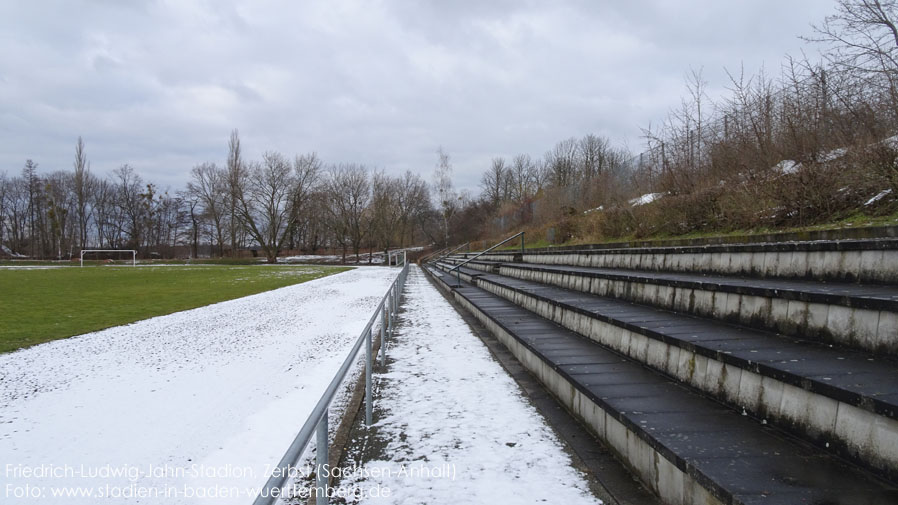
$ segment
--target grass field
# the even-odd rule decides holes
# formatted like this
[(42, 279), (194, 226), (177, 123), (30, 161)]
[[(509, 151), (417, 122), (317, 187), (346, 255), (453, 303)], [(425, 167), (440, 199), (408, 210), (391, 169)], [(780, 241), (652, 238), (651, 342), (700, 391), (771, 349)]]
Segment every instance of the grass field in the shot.
[(0, 353), (49, 341), (249, 295), (307, 281), (347, 270), (345, 267), (310, 266), (242, 266), (205, 265), (201, 266), (153, 266), (141, 267), (119, 266), (69, 267), (34, 269), (0, 269)]

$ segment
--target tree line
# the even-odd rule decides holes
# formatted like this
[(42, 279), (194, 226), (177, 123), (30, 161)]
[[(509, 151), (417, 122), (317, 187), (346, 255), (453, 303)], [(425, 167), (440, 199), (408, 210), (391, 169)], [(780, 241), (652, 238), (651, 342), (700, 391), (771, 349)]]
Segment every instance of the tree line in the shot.
[[(344, 253), (420, 244), (444, 245), (500, 236), (525, 228), (555, 240), (608, 238), (811, 225), (854, 211), (893, 212), (898, 179), (898, 0), (837, 0), (837, 12), (820, 23), (806, 40), (822, 48), (822, 61), (787, 57), (778, 75), (731, 73), (730, 93), (711, 101), (700, 69), (687, 73), (684, 99), (661, 122), (643, 129), (648, 149), (636, 156), (595, 134), (561, 140), (538, 157), (526, 153), (493, 158), (480, 177), (480, 194), (454, 190), (451, 157), (440, 148), (431, 185), (410, 171), (396, 178), (358, 164), (326, 164), (313, 153), (290, 157), (272, 151), (259, 160), (244, 160), (237, 131), (231, 135), (225, 166), (204, 163), (194, 167), (186, 189), (170, 194), (145, 181), (126, 164), (104, 179), (91, 175), (81, 139), (77, 142), (73, 169), (40, 176), (30, 159), (18, 177), (0, 176), (0, 246), (35, 257), (69, 257), (81, 247), (137, 248), (145, 255), (171, 256), (178, 247), (188, 247), (194, 257), (203, 243), (217, 256), (231, 256), (248, 247), (256, 247), (272, 262), (281, 251), (335, 249)], [(633, 200), (644, 194), (661, 195), (650, 205), (640, 205)], [(871, 196), (891, 190), (891, 195), (869, 208)]]
[(429, 185), (417, 175), (410, 172), (395, 176), (354, 163), (326, 164), (313, 152), (290, 158), (276, 151), (265, 152), (260, 160), (245, 160), (239, 135), (235, 129), (229, 138), (227, 159), (223, 167), (209, 161), (192, 167), (187, 187), (175, 192), (161, 191), (156, 184), (146, 181), (126, 163), (102, 178), (91, 172), (83, 139), (77, 139), (72, 170), (59, 170), (41, 176), (36, 163), (28, 159), (20, 175), (11, 177), (0, 174), (0, 243), (8, 255), (61, 259), (75, 257), (81, 249), (137, 249), (142, 257), (199, 256), (203, 246), (210, 256), (231, 257), (252, 248), (273, 263), (284, 250), (312, 253), (327, 249), (341, 251), (344, 262), (350, 252), (358, 257), (361, 251), (385, 250), (434, 240), (440, 231), (438, 214), (431, 202)]

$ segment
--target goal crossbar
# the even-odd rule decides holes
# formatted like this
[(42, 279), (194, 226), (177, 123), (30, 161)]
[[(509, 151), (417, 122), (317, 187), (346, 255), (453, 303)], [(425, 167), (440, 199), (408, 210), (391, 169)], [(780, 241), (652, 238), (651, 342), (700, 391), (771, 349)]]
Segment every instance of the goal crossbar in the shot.
[(121, 249), (115, 250), (93, 249), (85, 249), (80, 251), (80, 266), (83, 267), (84, 255), (87, 253), (111, 253), (128, 252), (132, 253), (132, 266), (136, 266), (136, 256), (137, 250), (125, 250)]

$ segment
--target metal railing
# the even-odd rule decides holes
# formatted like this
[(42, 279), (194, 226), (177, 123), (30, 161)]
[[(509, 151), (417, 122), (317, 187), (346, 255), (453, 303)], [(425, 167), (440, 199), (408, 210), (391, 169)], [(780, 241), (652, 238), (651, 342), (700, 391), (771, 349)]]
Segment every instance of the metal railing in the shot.
[(489, 248), (479, 252), (470, 258), (468, 258), (451, 268), (447, 272), (449, 275), (455, 269), (457, 276), (457, 280), (460, 284), (460, 267), (481, 256), (486, 253), (491, 251), (504, 244), (520, 236), (521, 240), (521, 247), (522, 261), (525, 249), (524, 244), (524, 233), (523, 231), (509, 237)]
[[(401, 249), (387, 250), (387, 258), (386, 258), (388, 266), (393, 266), (393, 259), (396, 258), (396, 266), (404, 265), (407, 260), (407, 252), (410, 248), (405, 248)], [(399, 258), (402, 258), (402, 263), (399, 262)]]
[(369, 427), (372, 423), (372, 370), (373, 366), (372, 345), (372, 335), (375, 322), (380, 319), (380, 336), (381, 340), (380, 355), (381, 366), (385, 365), (387, 346), (387, 338), (393, 336), (394, 328), (394, 320), (398, 311), (401, 294), (409, 271), (407, 254), (403, 254), (403, 267), (380, 302), (338, 371), (306, 420), (295, 438), (254, 501), (252, 505), (272, 505), (281, 498), (281, 492), (288, 478), (296, 475), (291, 471), (291, 466), (296, 464), (302, 456), (311, 439), (313, 433), (317, 433), (316, 459), (316, 505), (327, 505), (328, 501), (326, 491), (328, 480), (327, 474), (328, 456), (328, 411), (341, 385), (356, 362), (361, 346), (365, 345), (365, 424)]
[(458, 251), (464, 247), (468, 247), (468, 251), (470, 251), (470, 241), (460, 245), (444, 253), (441, 252), (438, 258), (432, 261), (440, 261), (446, 257)]

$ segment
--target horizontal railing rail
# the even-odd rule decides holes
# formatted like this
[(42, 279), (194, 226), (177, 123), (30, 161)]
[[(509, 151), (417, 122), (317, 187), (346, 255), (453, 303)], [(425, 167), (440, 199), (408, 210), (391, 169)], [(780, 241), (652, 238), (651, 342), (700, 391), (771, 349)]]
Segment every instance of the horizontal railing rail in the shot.
[(460, 245), (452, 249), (447, 252), (440, 254), (438, 258), (432, 261), (440, 261), (446, 257), (456, 252), (465, 247), (469, 247), (470, 246), (470, 242), (466, 242), (466, 243)]
[(448, 249), (448, 247), (446, 247), (433, 252), (429, 253), (418, 259), (418, 263), (421, 264), (428, 262), (433, 257), (442, 253)]
[[(400, 248), (400, 249), (387, 250), (387, 266), (393, 266), (393, 258), (396, 258), (396, 266), (403, 266), (407, 260), (407, 252), (413, 248)], [(400, 257), (402, 259), (402, 263), (398, 262)]]
[(252, 505), (272, 505), (281, 499), (281, 492), (288, 478), (296, 474), (289, 469), (299, 461), (308, 446), (313, 434), (317, 432), (316, 461), (316, 505), (327, 505), (328, 499), (326, 494), (328, 455), (328, 411), (339, 389), (357, 360), (361, 347), (365, 345), (365, 425), (371, 427), (373, 414), (372, 391), (372, 370), (373, 366), (372, 345), (372, 333), (376, 322), (380, 318), (380, 334), (381, 340), (380, 355), (381, 365), (385, 365), (387, 337), (392, 337), (394, 329), (394, 320), (398, 311), (401, 294), (409, 271), (407, 255), (403, 253), (403, 267), (380, 302), (337, 372), (289, 447), (254, 501)]
[(453, 270), (456, 270), (457, 280), (460, 284), (460, 267), (481, 256), (486, 253), (491, 251), (504, 244), (518, 237), (521, 237), (521, 254), (523, 255), (525, 249), (524, 242), (524, 236), (525, 232), (522, 231), (505, 239), (489, 248), (479, 252), (470, 258), (468, 258), (452, 267), (447, 272), (450, 276)]

